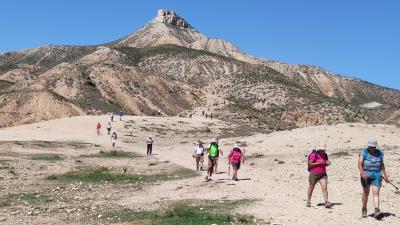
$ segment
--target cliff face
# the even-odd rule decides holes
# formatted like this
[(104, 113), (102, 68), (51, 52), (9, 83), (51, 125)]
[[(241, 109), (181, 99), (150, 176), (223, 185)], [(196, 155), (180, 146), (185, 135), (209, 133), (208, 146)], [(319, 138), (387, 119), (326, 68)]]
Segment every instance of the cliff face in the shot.
[[(397, 122), (399, 118), (397, 108), (400, 103), (400, 91), (380, 87), (361, 80), (339, 76), (317, 67), (312, 66), (292, 65), (260, 59), (247, 55), (232, 44), (222, 39), (210, 39), (204, 36), (185, 20), (172, 11), (159, 10), (156, 17), (140, 30), (114, 42), (98, 46), (48, 46), (16, 52), (0, 54), (0, 126), (8, 126), (67, 116), (86, 114), (98, 114), (122, 110), (132, 114), (154, 115), (160, 112), (165, 115), (178, 115), (190, 110), (195, 111), (201, 106), (208, 106), (224, 119), (246, 124), (259, 129), (272, 130), (340, 122), (363, 121)], [(374, 109), (363, 109), (360, 105), (376, 101)]]

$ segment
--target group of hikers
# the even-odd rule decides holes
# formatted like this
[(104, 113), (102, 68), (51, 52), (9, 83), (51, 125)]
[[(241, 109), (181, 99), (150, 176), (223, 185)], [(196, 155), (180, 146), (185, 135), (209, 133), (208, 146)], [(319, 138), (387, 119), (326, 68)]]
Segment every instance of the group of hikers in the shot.
[[(372, 185), (373, 203), (375, 208), (373, 216), (377, 217), (381, 214), (380, 207), (380, 189), (382, 185), (382, 179), (389, 183), (390, 183), (386, 170), (384, 162), (384, 155), (382, 151), (377, 148), (378, 146), (377, 140), (373, 139), (370, 139), (366, 148), (360, 153), (358, 163), (358, 168), (360, 172), (360, 182), (363, 190), (362, 197), (362, 208), (361, 213), (364, 218), (368, 216), (367, 211), (367, 207), (368, 199), (371, 187)], [(326, 152), (326, 147), (318, 146), (309, 154), (308, 159), (309, 181), (309, 186), (307, 196), (307, 201), (306, 206), (311, 208), (311, 199), (314, 188), (317, 183), (320, 184), (325, 202), (324, 207), (329, 208), (335, 205), (328, 200), (328, 191), (327, 187), (328, 183), (328, 176), (326, 172), (326, 167), (331, 165), (331, 163)]]
[[(107, 135), (111, 135), (111, 139), (112, 147), (114, 148), (116, 144), (118, 136), (116, 131), (112, 129), (112, 122), (114, 122), (114, 115), (112, 112), (110, 116), (110, 120), (108, 123), (106, 128), (107, 132)], [(148, 135), (148, 138), (146, 139), (147, 151), (147, 155), (150, 156), (152, 155), (152, 148), (154, 141), (154, 140), (151, 135)], [(101, 135), (101, 131), (102, 127), (100, 122), (98, 122), (96, 126), (96, 129), (97, 135)], [(119, 113), (119, 117), (120, 121), (122, 121), (123, 113), (121, 110)]]
[[(365, 149), (359, 154), (358, 166), (360, 173), (360, 182), (363, 189), (362, 198), (362, 217), (367, 217), (367, 205), (371, 187), (372, 185), (373, 203), (375, 208), (373, 216), (376, 217), (380, 215), (380, 190), (383, 180), (393, 185), (388, 178), (384, 162), (384, 153), (376, 147), (379, 147), (376, 139), (370, 139)], [(307, 193), (307, 200), (306, 207), (311, 207), (311, 200), (314, 189), (318, 182), (321, 187), (324, 199), (324, 205), (327, 209), (335, 205), (329, 201), (328, 194), (328, 181), (327, 168), (331, 163), (326, 152), (326, 147), (322, 146), (317, 146), (308, 156), (309, 185)], [(197, 171), (204, 171), (204, 156), (207, 155), (208, 163), (207, 175), (205, 177), (206, 181), (212, 180), (212, 174), (217, 172), (219, 156), (223, 156), (223, 152), (218, 142), (218, 138), (213, 138), (206, 148), (200, 139), (196, 144), (192, 155), (195, 160)], [(233, 173), (232, 180), (238, 181), (238, 172), (245, 159), (245, 150), (240, 148), (238, 144), (234, 144), (227, 158), (228, 168), (228, 174), (230, 177), (230, 168), (233, 167)], [(111, 119), (107, 126), (107, 134), (111, 135), (112, 147), (116, 146), (117, 134), (115, 130), (111, 131), (112, 129), (113, 113)], [(154, 138), (149, 134), (146, 140), (147, 147), (146, 156), (152, 156)], [(100, 135), (101, 125), (99, 122), (97, 125), (97, 134)], [(120, 121), (122, 121), (122, 110), (120, 113)]]
[[(218, 160), (220, 155), (224, 155), (218, 143), (218, 138), (213, 138), (211, 142), (206, 149), (203, 145), (203, 142), (199, 140), (195, 148), (192, 156), (196, 161), (196, 171), (203, 170), (204, 155), (208, 154), (208, 166), (207, 173), (206, 178), (205, 176), (206, 181), (210, 181), (213, 173), (217, 173)], [(232, 180), (238, 181), (237, 173), (240, 168), (241, 163), (244, 163), (245, 155), (245, 151), (240, 149), (239, 144), (234, 144), (233, 148), (228, 156), (228, 165), (229, 171), (231, 165), (233, 169), (233, 173)]]

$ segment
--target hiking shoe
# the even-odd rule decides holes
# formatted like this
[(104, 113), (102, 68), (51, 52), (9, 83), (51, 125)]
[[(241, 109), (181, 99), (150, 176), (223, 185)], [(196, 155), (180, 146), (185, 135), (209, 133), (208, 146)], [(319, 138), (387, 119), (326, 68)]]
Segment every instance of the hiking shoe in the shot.
[(210, 180), (209, 179), (208, 175), (206, 175), (205, 178), (206, 181)]
[(362, 217), (365, 218), (368, 216), (367, 213), (367, 208), (362, 208)]
[(311, 207), (311, 202), (307, 202), (306, 205), (306, 207)]
[(330, 207), (334, 206), (334, 204), (330, 202), (325, 202), (325, 205), (324, 203), (325, 208), (332, 208)]
[(375, 208), (374, 217), (378, 217), (380, 214), (381, 213), (379, 208)]

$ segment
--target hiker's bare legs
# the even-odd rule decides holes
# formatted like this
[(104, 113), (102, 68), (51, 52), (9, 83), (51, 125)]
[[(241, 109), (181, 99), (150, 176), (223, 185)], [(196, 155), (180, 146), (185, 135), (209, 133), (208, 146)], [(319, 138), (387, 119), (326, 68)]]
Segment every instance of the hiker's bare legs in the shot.
[(366, 187), (368, 188), (363, 188), (362, 203), (363, 208), (366, 208), (367, 206), (368, 199), (370, 190), (370, 186)]
[(217, 173), (218, 159), (215, 159), (214, 167), (214, 169), (215, 167), (214, 172)]
[(237, 179), (237, 174), (238, 170), (236, 169), (233, 170), (233, 175), (234, 179)]
[(373, 185), (372, 184), (373, 198), (374, 206), (375, 208), (379, 208), (380, 204), (380, 199), (379, 194), (380, 190), (380, 186), (378, 187), (377, 187)]
[(325, 202), (328, 202), (328, 192), (327, 188), (328, 180), (327, 178), (323, 178), (319, 180), (319, 184), (320, 183), (324, 198)]
[(316, 184), (314, 183), (315, 184), (310, 183), (309, 186), (307, 198), (307, 202), (311, 202), (311, 200), (312, 194)]
[(211, 177), (214, 170), (215, 162), (215, 161), (216, 160), (212, 159), (208, 162), (210, 162), (209, 166), (208, 171), (209, 176)]
[(200, 157), (196, 156), (196, 166), (197, 172), (199, 169), (199, 165)]

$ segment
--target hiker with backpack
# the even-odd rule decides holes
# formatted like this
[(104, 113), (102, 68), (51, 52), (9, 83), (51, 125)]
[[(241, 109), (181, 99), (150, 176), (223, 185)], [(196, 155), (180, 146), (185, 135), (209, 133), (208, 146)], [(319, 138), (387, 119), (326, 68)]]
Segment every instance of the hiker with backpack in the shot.
[(151, 156), (152, 154), (152, 146), (154, 142), (154, 140), (151, 135), (149, 135), (147, 141), (146, 139), (147, 149), (147, 156)]
[(112, 123), (113, 121), (114, 123), (114, 115), (115, 114), (111, 113), (111, 119), (110, 117)]
[(117, 135), (116, 131), (113, 131), (111, 136), (112, 146), (114, 149), (117, 139)]
[(101, 124), (98, 122), (96, 127), (97, 135), (100, 135), (101, 133)]
[[(204, 149), (202, 141), (199, 140), (197, 146), (196, 144), (195, 149), (193, 154), (193, 158), (195, 158), (196, 162), (196, 170), (198, 171), (200, 167), (201, 172), (202, 171), (203, 171), (204, 153), (205, 149)], [(200, 165), (201, 162), (201, 167)]]
[(328, 156), (325, 151), (326, 149), (318, 145), (308, 156), (308, 169), (310, 173), (309, 176), (309, 186), (307, 196), (307, 202), (306, 206), (311, 208), (311, 200), (312, 194), (316, 184), (319, 183), (321, 186), (325, 202), (324, 204), (325, 208), (329, 208), (334, 205), (328, 201), (328, 191), (327, 187), (328, 183), (328, 177), (326, 171), (326, 167), (330, 165), (331, 163), (328, 158)]
[(208, 169), (207, 174), (205, 178), (207, 181), (211, 180), (211, 177), (215, 168), (215, 165), (220, 151), (221, 151), (219, 146), (217, 138), (213, 138), (213, 139), (206, 150), (208, 154)]
[(374, 213), (374, 217), (378, 217), (380, 214), (380, 190), (382, 183), (382, 179), (389, 183), (388, 177), (383, 160), (385, 156), (381, 150), (377, 149), (378, 145), (377, 140), (371, 138), (368, 142), (367, 148), (362, 151), (359, 157), (358, 166), (360, 171), (361, 179), (361, 184), (363, 188), (362, 201), (362, 217), (367, 217), (367, 204), (371, 186), (372, 184), (373, 201), (375, 209)]
[(241, 163), (244, 163), (244, 149), (243, 151), (239, 148), (238, 144), (235, 144), (228, 157), (228, 166), (232, 165), (233, 171), (233, 175), (232, 180), (237, 181), (238, 181), (237, 175), (239, 168), (240, 170)]
[(107, 129), (107, 135), (111, 135), (110, 134), (112, 127), (111, 122), (108, 122)]

